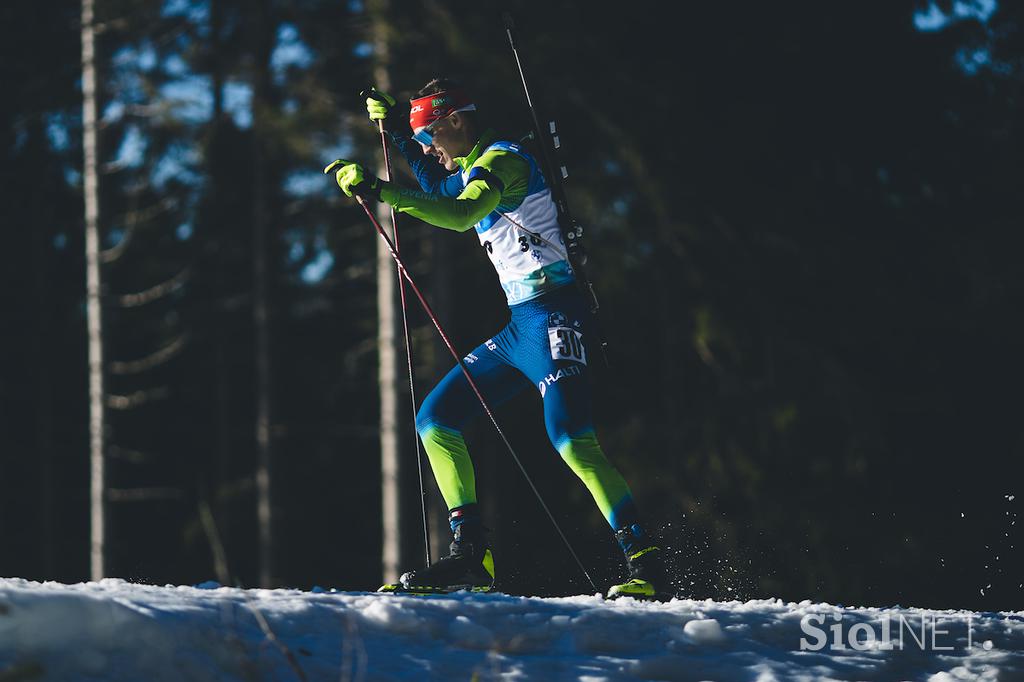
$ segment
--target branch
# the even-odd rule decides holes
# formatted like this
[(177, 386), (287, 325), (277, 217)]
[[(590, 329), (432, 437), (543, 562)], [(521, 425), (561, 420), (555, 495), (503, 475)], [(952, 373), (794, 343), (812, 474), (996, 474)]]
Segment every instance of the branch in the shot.
[(150, 118), (164, 114), (169, 108), (165, 103), (157, 103), (155, 104), (133, 104), (125, 106), (125, 114), (129, 116), (140, 118)]
[(126, 294), (115, 297), (116, 303), (122, 307), (128, 308), (140, 306), (163, 297), (179, 289), (190, 276), (191, 267), (187, 267), (169, 279), (148, 289), (132, 294)]
[(126, 227), (122, 239), (114, 247), (100, 252), (99, 256), (101, 264), (107, 264), (115, 261), (122, 256), (128, 245), (131, 241), (135, 231), (136, 225), (136, 221), (132, 220)]
[(136, 463), (141, 463), (154, 460), (154, 454), (136, 450), (125, 448), (113, 444), (107, 446), (107, 456), (111, 458)]
[(99, 165), (99, 171), (101, 174), (108, 175), (119, 172), (129, 167), (128, 163), (123, 161), (109, 161)]
[(178, 499), (182, 497), (182, 493), (179, 489), (166, 487), (154, 487), (147, 488), (107, 489), (106, 493), (107, 501), (113, 502), (148, 501)]
[(141, 223), (146, 222), (162, 213), (177, 207), (179, 201), (173, 197), (166, 197), (156, 204), (141, 210), (133, 209), (120, 216), (116, 222), (124, 221), (126, 225), (124, 235), (120, 242), (116, 246), (100, 252), (100, 263), (107, 264), (115, 261), (122, 256), (133, 236), (136, 228)]
[(152, 368), (164, 363), (174, 357), (185, 347), (187, 340), (187, 334), (183, 334), (162, 348), (151, 354), (137, 360), (129, 361), (115, 361), (110, 363), (108, 369), (112, 374), (119, 375), (135, 374)]
[(216, 493), (215, 497), (218, 502), (231, 502), (236, 500), (243, 496), (250, 494), (255, 487), (255, 479), (254, 475), (250, 473), (228, 482), (220, 486)]
[(360, 280), (368, 277), (375, 272), (375, 265), (365, 264), (353, 264), (341, 270), (344, 280)]
[(209, 503), (205, 498), (199, 501), (199, 515), (201, 523), (210, 545), (214, 563), (214, 569), (218, 582), (223, 585), (230, 583), (230, 576), (226, 551), (222, 541)]
[(106, 406), (113, 410), (127, 410), (135, 408), (153, 401), (164, 399), (169, 396), (170, 391), (166, 386), (150, 389), (137, 391), (127, 395), (106, 395)]
[(124, 221), (145, 222), (153, 218), (178, 206), (179, 202), (177, 198), (172, 196), (163, 198), (158, 202), (142, 209), (133, 209), (119, 216), (115, 221)]

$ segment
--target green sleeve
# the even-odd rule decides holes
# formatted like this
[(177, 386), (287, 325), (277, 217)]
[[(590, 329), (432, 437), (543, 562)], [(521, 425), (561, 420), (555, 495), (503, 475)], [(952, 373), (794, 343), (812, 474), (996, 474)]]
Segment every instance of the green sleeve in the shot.
[(470, 182), (456, 198), (388, 185), (381, 189), (381, 199), (392, 206), (399, 212), (408, 214), (436, 226), (461, 232), (470, 229), (498, 207), (504, 192), (513, 188), (517, 189), (528, 180), (529, 166), (520, 156), (501, 150), (496, 150), (483, 154), (473, 166), (488, 170), (491, 175), (477, 178)]
[(522, 156), (506, 150), (491, 150), (482, 155), (473, 165), (487, 170), (499, 179), (503, 186), (502, 195), (506, 199), (511, 195), (525, 195), (529, 180), (530, 168), (528, 163)]

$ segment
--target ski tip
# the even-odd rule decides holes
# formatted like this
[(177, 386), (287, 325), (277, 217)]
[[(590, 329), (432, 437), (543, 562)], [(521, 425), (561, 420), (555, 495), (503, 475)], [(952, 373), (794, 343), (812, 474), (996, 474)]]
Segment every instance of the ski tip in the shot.
[(630, 598), (640, 601), (649, 602), (668, 602), (676, 598), (676, 594), (656, 592), (652, 594), (644, 594), (610, 593), (606, 595), (606, 599), (610, 600), (614, 600)]
[(608, 591), (606, 597), (609, 599), (614, 599), (628, 597), (646, 601), (668, 601), (676, 597), (675, 595), (657, 590), (654, 585), (644, 580), (632, 579), (625, 583), (612, 586)]

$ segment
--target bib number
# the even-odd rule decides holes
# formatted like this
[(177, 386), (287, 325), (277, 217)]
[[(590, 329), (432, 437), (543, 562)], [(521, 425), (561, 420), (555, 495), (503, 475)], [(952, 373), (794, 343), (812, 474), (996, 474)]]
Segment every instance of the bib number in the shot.
[(582, 340), (582, 334), (571, 327), (548, 327), (549, 342), (552, 360), (568, 360), (587, 365), (586, 352)]

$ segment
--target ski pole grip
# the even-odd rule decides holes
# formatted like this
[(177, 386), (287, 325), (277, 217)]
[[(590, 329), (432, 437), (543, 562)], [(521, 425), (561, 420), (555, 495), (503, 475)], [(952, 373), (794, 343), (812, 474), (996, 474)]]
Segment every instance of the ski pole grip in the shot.
[(369, 98), (385, 104), (389, 107), (389, 115), (391, 111), (391, 108), (399, 105), (397, 100), (393, 103), (389, 102), (385, 94), (375, 88), (375, 86), (370, 86), (360, 91), (359, 96), (361, 98)]
[[(375, 87), (370, 86), (360, 91), (359, 97), (364, 99), (369, 98), (388, 104), (389, 104), (385, 98)], [(385, 132), (384, 121), (383, 119), (377, 119), (378, 130), (382, 135)], [(391, 113), (389, 109), (389, 115)]]

